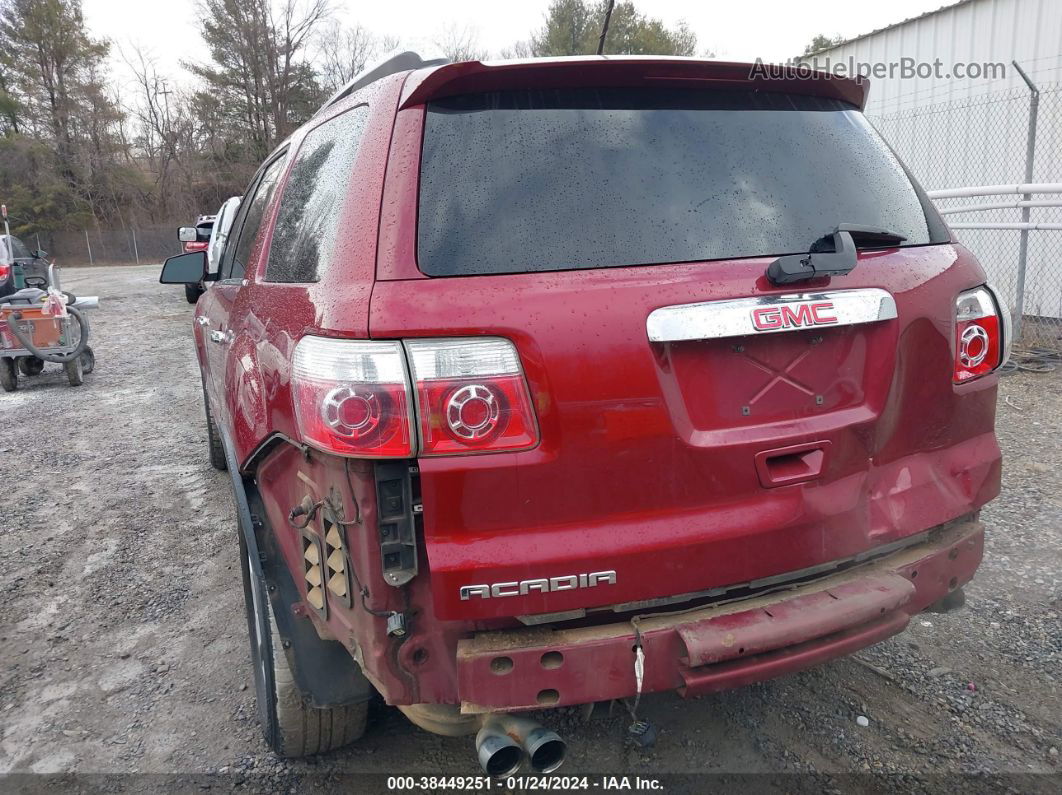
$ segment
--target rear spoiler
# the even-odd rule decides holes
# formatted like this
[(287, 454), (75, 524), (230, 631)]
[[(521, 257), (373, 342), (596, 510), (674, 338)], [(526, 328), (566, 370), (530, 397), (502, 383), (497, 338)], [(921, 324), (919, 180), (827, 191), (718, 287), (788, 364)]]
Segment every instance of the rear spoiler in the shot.
[(802, 67), (700, 60), (685, 58), (588, 56), (567, 58), (488, 62), (474, 61), (460, 62), (415, 71), (407, 78), (399, 108), (403, 109), (425, 103), (430, 100), (469, 93), (519, 88), (557, 88), (619, 86), (670, 86), (738, 88), (826, 97), (840, 100), (864, 109), (870, 82), (864, 77), (844, 78)]

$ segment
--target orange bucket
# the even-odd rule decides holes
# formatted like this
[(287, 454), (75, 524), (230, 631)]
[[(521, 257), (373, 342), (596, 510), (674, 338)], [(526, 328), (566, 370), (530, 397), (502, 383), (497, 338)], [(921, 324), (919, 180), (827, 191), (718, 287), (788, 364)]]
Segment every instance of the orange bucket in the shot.
[[(18, 323), (20, 331), (29, 332), (34, 346), (41, 349), (58, 347), (63, 343), (64, 319), (44, 314), (43, 309), (34, 307), (19, 307), (18, 309), (6, 308), (0, 311), (0, 331), (3, 337), (3, 348), (22, 348), (21, 344), (7, 326), (12, 323)], [(13, 316), (17, 312), (22, 316), (16, 321)]]

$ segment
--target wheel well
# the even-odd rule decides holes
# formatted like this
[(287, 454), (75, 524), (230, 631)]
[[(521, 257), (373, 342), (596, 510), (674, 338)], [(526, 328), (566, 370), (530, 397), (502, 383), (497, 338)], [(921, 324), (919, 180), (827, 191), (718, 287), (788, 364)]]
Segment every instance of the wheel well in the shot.
[(265, 581), (275, 620), (284, 648), (278, 651), (285, 653), (297, 685), (314, 708), (336, 707), (366, 702), (372, 698), (374, 689), (344, 646), (336, 641), (322, 640), (308, 619), (295, 616), (291, 608), (300, 601), (300, 594), (281, 556), (254, 481), (239, 470), (226, 429), (217, 423), (228, 465), (237, 511), (239, 530), (245, 541), (254, 573)]

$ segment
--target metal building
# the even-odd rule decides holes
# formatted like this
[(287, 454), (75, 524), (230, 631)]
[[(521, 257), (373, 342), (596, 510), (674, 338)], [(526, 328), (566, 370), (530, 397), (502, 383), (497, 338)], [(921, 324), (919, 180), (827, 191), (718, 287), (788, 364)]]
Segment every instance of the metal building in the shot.
[[(1011, 64), (1015, 59), (1035, 82), (1048, 84), (1062, 81), (1062, 3), (1058, 0), (962, 0), (937, 10), (870, 32), (818, 53), (806, 60), (821, 67), (850, 61), (886, 65), (908, 58), (925, 65), (940, 61), (940, 74), (902, 77), (898, 66), (891, 76), (871, 76), (871, 91), (866, 112), (870, 115), (892, 114), (897, 111), (965, 100), (1010, 89), (1025, 90), (1025, 83)], [(1004, 69), (982, 68), (1001, 63)]]

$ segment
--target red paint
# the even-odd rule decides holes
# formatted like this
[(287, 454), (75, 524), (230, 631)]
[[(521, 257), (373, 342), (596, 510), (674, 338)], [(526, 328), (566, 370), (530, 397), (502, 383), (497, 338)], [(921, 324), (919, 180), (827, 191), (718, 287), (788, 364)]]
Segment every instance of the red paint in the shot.
[[(326, 623), (311, 609), (308, 618), (362, 656), (366, 670), (391, 704), (472, 702), (503, 707), (534, 706), (534, 692), (562, 684), (562, 704), (631, 695), (630, 635), (611, 643), (566, 647), (563, 667), (505, 680), (483, 670), (477, 657), (458, 656), (458, 644), (478, 632), (521, 627), (514, 616), (604, 606), (730, 586), (848, 558), (974, 512), (999, 492), (1000, 454), (993, 430), (997, 375), (954, 384), (956, 295), (986, 281), (978, 262), (958, 244), (864, 252), (851, 275), (808, 284), (808, 289), (882, 288), (897, 300), (897, 319), (837, 328), (830, 302), (809, 302), (758, 318), (794, 330), (751, 337), (654, 345), (647, 340), (645, 317), (659, 306), (796, 292), (771, 286), (763, 276), (769, 259), (454, 278), (426, 278), (416, 263), (417, 182), (425, 96), (529, 80), (547, 84), (695, 79), (740, 81), (733, 64), (686, 74), (687, 64), (650, 60), (637, 63), (607, 61), (493, 71), (475, 64), (389, 77), (341, 102), (329, 115), (367, 102), (368, 125), (347, 192), (335, 258), (316, 284), (269, 284), (263, 278), (276, 207), (269, 208), (243, 283), (213, 284), (196, 307), (211, 326), (193, 328), (212, 406), (261, 492), (268, 521), (298, 582), (302, 550), (285, 517), (310, 490), (320, 499), (333, 489), (353, 517), (352, 488), (364, 521), (347, 532), (352, 560), (372, 611), (413, 610), (412, 633), (401, 645), (386, 636), (384, 617), (333, 605)], [(425, 456), (418, 461), (423, 504), (419, 573), (404, 593), (382, 582), (372, 463), (314, 452), (308, 460), (288, 444), (252, 460), (252, 454), (274, 433), (297, 439), (290, 371), (294, 345), (305, 335), (387, 339), (489, 335), (510, 339), (518, 349), (537, 423), (538, 445), (518, 452)], [(738, 659), (690, 667), (677, 630), (647, 639), (649, 688), (707, 692), (794, 670), (861, 647), (902, 629), (907, 616), (947, 593), (949, 579), (969, 580), (981, 555), (978, 530), (955, 561), (935, 554), (920, 571), (913, 597), (873, 621), (845, 628), (821, 619), (833, 634), (813, 638), (814, 626), (779, 633), (787, 645)], [(459, 599), (461, 585), (503, 583), (614, 570), (617, 584), (487, 599)], [(862, 101), (865, 85), (854, 81), (792, 82), (792, 90), (833, 92)], [(513, 652), (529, 666), (543, 648)], [(207, 341), (211, 330), (229, 334), (227, 346)], [(306, 134), (302, 129), (289, 142), (289, 158)]]

